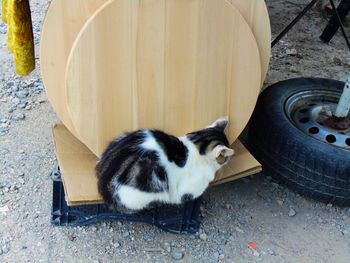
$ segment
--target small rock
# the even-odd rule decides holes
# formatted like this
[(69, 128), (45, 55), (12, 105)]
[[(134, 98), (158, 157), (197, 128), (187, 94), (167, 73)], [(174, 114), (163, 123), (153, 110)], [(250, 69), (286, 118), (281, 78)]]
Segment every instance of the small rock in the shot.
[(9, 129), (7, 128), (0, 128), (0, 136), (6, 135), (8, 133)]
[(203, 233), (199, 235), (200, 239), (204, 241), (208, 240), (207, 239), (207, 235), (204, 233)]
[(296, 215), (296, 211), (292, 208), (291, 207), (288, 213), (289, 218), (290, 217), (294, 217)]
[(260, 253), (255, 250), (253, 250), (253, 255), (256, 257), (260, 257)]
[(224, 254), (220, 254), (219, 256), (219, 260), (223, 260), (225, 257), (225, 255)]
[(119, 242), (115, 242), (112, 244), (114, 248), (116, 248), (120, 247), (120, 243)]
[(8, 113), (11, 113), (15, 111), (16, 109), (16, 107), (12, 106), (8, 108)]
[(333, 204), (329, 203), (328, 202), (327, 207), (333, 207)]
[(169, 254), (171, 251), (171, 245), (167, 242), (165, 242), (164, 244), (164, 248)]
[(235, 227), (235, 230), (240, 233), (244, 233), (244, 231), (238, 227)]
[(216, 261), (219, 259), (219, 252), (215, 251), (217, 252), (214, 252), (213, 257)]
[(341, 59), (339, 57), (335, 56), (333, 59), (333, 63), (336, 65), (341, 66), (343, 63)]
[(184, 258), (184, 253), (179, 251), (173, 251), (171, 255), (174, 260), (180, 260)]
[(26, 98), (29, 94), (29, 92), (25, 90), (20, 90), (22, 91), (19, 91), (15, 93), (18, 98)]
[(97, 228), (93, 226), (91, 229), (94, 233), (95, 232), (97, 231)]
[(291, 66), (290, 68), (290, 72), (294, 73), (298, 73), (299, 72), (295, 66)]
[(274, 252), (272, 249), (267, 249), (267, 253), (273, 256), (276, 256), (275, 250)]
[(283, 206), (283, 202), (284, 204), (283, 200), (277, 200), (277, 202), (279, 206)]
[(18, 176), (24, 176), (24, 172), (18, 172)]
[(225, 205), (226, 210), (227, 209), (232, 209), (233, 208), (231, 204), (227, 203)]
[(20, 184), (21, 183), (23, 186), (25, 184), (25, 180), (23, 178), (19, 178), (18, 180)]
[(16, 106), (21, 109), (25, 108), (27, 103), (25, 102), (26, 103), (21, 103)]
[(294, 48), (290, 49), (288, 49), (286, 50), (286, 54), (292, 56), (296, 56), (298, 53), (296, 49)]
[(11, 100), (13, 104), (17, 105), (22, 102), (21, 101), (19, 98), (18, 98), (16, 97)]
[(129, 231), (125, 230), (127, 231), (125, 231), (122, 233), (122, 237), (125, 238), (129, 236), (130, 235)]
[(1, 149), (0, 152), (1, 155), (5, 155), (9, 153), (9, 150), (7, 149)]
[(30, 105), (28, 105), (24, 108), (27, 110), (31, 110), (32, 106)]
[(25, 119), (25, 115), (23, 113), (19, 113), (15, 115), (14, 120), (24, 120)]
[(76, 240), (76, 237), (72, 235), (69, 235), (68, 238), (68, 240), (73, 242), (74, 241)]
[(5, 118), (1, 118), (0, 121), (2, 123), (7, 123), (8, 121), (9, 120)]

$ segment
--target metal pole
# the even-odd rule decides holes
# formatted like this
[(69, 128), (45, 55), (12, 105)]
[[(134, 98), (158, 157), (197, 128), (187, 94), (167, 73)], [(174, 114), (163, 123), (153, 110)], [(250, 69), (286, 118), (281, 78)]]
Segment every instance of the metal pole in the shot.
[(343, 35), (347, 45), (350, 51), (350, 43), (348, 39), (342, 23), (342, 19), (341, 19), (337, 10), (333, 1), (334, 0), (330, 0), (331, 5), (334, 13), (335, 13), (337, 19)]
[(346, 81), (343, 91), (336, 109), (335, 116), (339, 118), (346, 118), (349, 112), (350, 108), (350, 75), (349, 75)]
[(294, 19), (277, 37), (272, 41), (271, 46), (272, 47), (277, 43), (278, 43), (281, 38), (299, 21), (307, 12), (309, 10), (320, 0), (312, 0)]

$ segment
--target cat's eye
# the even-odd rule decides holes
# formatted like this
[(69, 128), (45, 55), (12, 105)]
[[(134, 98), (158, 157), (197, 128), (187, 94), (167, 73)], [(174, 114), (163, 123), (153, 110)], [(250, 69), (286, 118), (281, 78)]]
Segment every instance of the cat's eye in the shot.
[(228, 157), (225, 157), (223, 153), (219, 153), (221, 154), (216, 158), (217, 163), (221, 165), (225, 163), (228, 159)]

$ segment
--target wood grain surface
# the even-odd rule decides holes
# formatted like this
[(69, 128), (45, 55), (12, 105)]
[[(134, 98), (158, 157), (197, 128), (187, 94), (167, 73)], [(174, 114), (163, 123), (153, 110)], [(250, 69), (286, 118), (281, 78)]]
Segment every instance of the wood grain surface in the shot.
[(65, 95), (65, 74), (67, 59), (78, 33), (86, 22), (98, 8), (108, 1), (106, 0), (52, 0), (47, 12), (43, 26), (41, 35), (40, 52), (40, 64), (41, 72), (47, 96), (55, 111), (60, 119), (69, 129), (72, 133), (76, 135), (76, 133), (67, 110), (67, 101)]
[(177, 136), (206, 126), (219, 117), (229, 116), (230, 124), (227, 133), (231, 143), (236, 139), (246, 124), (254, 107), (260, 89), (261, 75), (260, 57), (257, 44), (248, 24), (236, 8), (225, 0), (155, 0), (135, 1), (119, 0), (108, 3), (90, 18), (78, 35), (67, 61), (66, 86), (68, 109), (79, 137), (95, 154), (100, 155), (110, 140), (123, 132), (143, 128), (158, 128)]

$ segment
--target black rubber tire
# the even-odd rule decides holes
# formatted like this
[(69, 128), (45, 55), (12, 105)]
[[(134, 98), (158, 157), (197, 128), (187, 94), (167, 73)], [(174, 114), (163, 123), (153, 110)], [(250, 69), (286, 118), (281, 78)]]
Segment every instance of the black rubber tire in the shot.
[(340, 94), (344, 86), (343, 82), (328, 79), (310, 78), (298, 78), (280, 82), (271, 86), (263, 91), (260, 95), (256, 106), (248, 126), (247, 145), (255, 157), (262, 165), (264, 173), (273, 177), (293, 190), (301, 194), (327, 203), (331, 203), (342, 206), (350, 206), (350, 151), (344, 148), (336, 147), (320, 141), (306, 134), (293, 125), (287, 116), (284, 107), (286, 101), (290, 95), (313, 88), (338, 91)]

